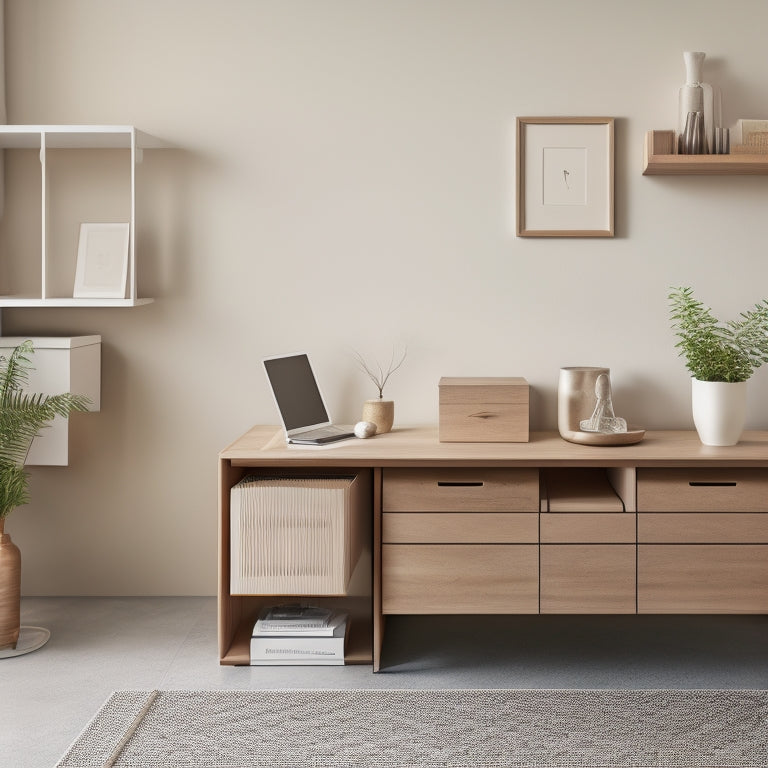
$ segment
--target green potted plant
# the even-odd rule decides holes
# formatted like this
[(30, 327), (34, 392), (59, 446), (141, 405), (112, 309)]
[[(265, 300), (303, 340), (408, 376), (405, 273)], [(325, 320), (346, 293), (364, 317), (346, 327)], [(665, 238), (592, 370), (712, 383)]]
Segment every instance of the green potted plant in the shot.
[(359, 353), (354, 353), (360, 368), (370, 379), (378, 390), (379, 398), (366, 400), (363, 407), (362, 421), (376, 424), (376, 433), (381, 434), (391, 431), (394, 420), (394, 401), (383, 399), (383, 390), (390, 377), (403, 363), (408, 352), (405, 348), (402, 355), (396, 363), (394, 347), (389, 365), (385, 372), (384, 368), (377, 362), (375, 366), (369, 366)]
[(762, 299), (753, 310), (741, 313), (740, 319), (720, 323), (713, 315), (711, 309), (695, 298), (691, 287), (677, 287), (669, 295), (672, 327), (678, 338), (676, 346), (692, 377), (692, 406), (694, 422), (702, 444), (724, 446), (737, 444), (743, 430), (746, 416), (746, 383), (755, 371), (768, 361), (768, 301)]
[(4, 531), (4, 519), (17, 507), (27, 503), (29, 499), (29, 478), (24, 469), (24, 463), (33, 439), (56, 416), (68, 417), (71, 412), (86, 410), (89, 401), (86, 397), (71, 394), (45, 395), (25, 392), (31, 365), (29, 357), (34, 351), (32, 341), (25, 341), (14, 349), (8, 357), (0, 356), (0, 650), (17, 647), (20, 625), (20, 584), (21, 562), (19, 550)]

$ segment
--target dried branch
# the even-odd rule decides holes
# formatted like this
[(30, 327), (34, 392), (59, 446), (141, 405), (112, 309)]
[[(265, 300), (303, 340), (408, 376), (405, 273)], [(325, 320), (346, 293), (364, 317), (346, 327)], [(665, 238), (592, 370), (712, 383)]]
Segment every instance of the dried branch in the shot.
[(383, 368), (379, 362), (375, 363), (377, 371), (372, 370), (372, 367), (368, 365), (360, 353), (354, 350), (353, 351), (359, 367), (371, 380), (377, 388), (379, 393), (379, 399), (383, 399), (383, 389), (391, 375), (402, 366), (407, 354), (407, 348), (405, 348), (402, 355), (397, 363), (395, 363), (395, 349), (393, 348), (389, 365), (385, 373)]

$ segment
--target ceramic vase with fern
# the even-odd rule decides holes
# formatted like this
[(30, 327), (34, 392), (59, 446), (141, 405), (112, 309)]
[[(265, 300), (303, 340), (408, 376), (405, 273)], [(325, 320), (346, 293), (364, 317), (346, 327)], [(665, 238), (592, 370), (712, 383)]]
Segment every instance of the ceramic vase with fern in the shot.
[(19, 548), (11, 541), (10, 535), (4, 532), (4, 519), (0, 517), (0, 650), (11, 648), (15, 650), (18, 639), (20, 628), (20, 594), (21, 572), (21, 557)]

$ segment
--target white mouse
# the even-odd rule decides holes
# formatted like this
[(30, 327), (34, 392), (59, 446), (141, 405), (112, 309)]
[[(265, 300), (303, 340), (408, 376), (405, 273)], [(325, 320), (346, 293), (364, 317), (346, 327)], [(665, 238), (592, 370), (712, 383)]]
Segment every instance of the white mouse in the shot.
[(375, 423), (367, 421), (359, 421), (354, 428), (354, 433), (356, 437), (363, 439), (371, 437), (376, 434), (377, 428)]

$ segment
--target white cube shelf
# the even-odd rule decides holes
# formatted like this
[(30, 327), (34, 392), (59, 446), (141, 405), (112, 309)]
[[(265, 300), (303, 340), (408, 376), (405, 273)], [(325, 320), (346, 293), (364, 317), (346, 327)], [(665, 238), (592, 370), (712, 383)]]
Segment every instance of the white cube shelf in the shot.
[[(0, 337), (0, 355), (7, 358), (15, 347), (28, 339), (33, 342), (34, 352), (30, 359), (34, 370), (30, 370), (28, 391), (52, 395), (68, 392), (87, 396), (91, 401), (89, 411), (100, 411), (101, 367), (101, 335), (72, 337)], [(33, 441), (26, 464), (64, 466), (68, 464), (69, 433), (69, 420), (57, 416), (52, 423)]]
[[(16, 295), (10, 285), (10, 291), (0, 296), (0, 307), (36, 307), (40, 306), (61, 307), (92, 307), (135, 306), (150, 303), (153, 299), (139, 298), (137, 294), (136, 259), (135, 247), (136, 237), (136, 166), (143, 159), (143, 150), (167, 147), (165, 142), (132, 126), (118, 125), (0, 125), (0, 149), (39, 149), (40, 165), (40, 200), (41, 222), (40, 274), (40, 290), (33, 295)], [(48, 229), (50, 198), (48, 175), (48, 151), (63, 149), (121, 149), (130, 153), (130, 167), (125, 183), (130, 196), (128, 277), (126, 297), (113, 299), (85, 298), (57, 295), (48, 282), (49, 262), (49, 236)]]

